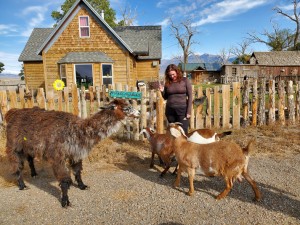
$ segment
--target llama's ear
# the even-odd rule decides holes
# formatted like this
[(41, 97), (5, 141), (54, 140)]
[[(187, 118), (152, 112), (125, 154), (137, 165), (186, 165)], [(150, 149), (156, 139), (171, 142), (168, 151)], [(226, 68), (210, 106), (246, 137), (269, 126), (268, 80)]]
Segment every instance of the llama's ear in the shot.
[(100, 109), (106, 109), (111, 110), (115, 109), (115, 105), (113, 104), (109, 105), (108, 105), (100, 107)]
[(181, 136), (181, 132), (175, 128), (171, 127), (170, 130), (171, 135), (175, 137), (176, 138), (180, 137)]

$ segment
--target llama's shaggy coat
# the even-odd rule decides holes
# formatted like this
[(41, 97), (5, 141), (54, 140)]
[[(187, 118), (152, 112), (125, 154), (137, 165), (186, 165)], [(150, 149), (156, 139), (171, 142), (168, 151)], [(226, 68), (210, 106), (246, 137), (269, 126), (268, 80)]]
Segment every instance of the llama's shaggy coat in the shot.
[(85, 190), (87, 186), (81, 181), (82, 160), (87, 157), (93, 146), (103, 139), (118, 131), (124, 119), (128, 116), (137, 116), (138, 112), (131, 107), (128, 103), (123, 100), (115, 99), (107, 106), (87, 119), (82, 119), (70, 113), (57, 111), (48, 111), (37, 107), (21, 109), (12, 109), (7, 112), (5, 119), (7, 124), (6, 128), (7, 136), (6, 152), (12, 166), (13, 172), (17, 177), (18, 185), (21, 190), (26, 187), (22, 177), (22, 172), (24, 165), (24, 159), (28, 160), (32, 176), (36, 175), (33, 159), (38, 158), (48, 161), (52, 166), (55, 175), (60, 184), (62, 191), (62, 206), (68, 206), (70, 203), (68, 198), (67, 191), (72, 182), (69, 171), (66, 165), (66, 159), (72, 169), (79, 188)]

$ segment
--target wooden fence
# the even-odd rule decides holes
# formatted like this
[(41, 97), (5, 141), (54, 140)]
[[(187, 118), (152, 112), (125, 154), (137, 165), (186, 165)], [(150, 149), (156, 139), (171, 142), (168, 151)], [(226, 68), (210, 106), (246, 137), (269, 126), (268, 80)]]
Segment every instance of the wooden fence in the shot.
[[(279, 123), (282, 125), (294, 124), (300, 121), (300, 80), (297, 83), (281, 81), (275, 84), (274, 80), (263, 80), (259, 81), (255, 80), (251, 83), (247, 80), (242, 83), (236, 82), (211, 88), (193, 87), (193, 91), (195, 98), (201, 97), (205, 93), (206, 99), (204, 104), (194, 107), (190, 121), (190, 129), (206, 128), (223, 129), (239, 129), (242, 127), (268, 125)], [(85, 118), (96, 112), (100, 106), (103, 106), (111, 100), (108, 90), (129, 91), (136, 92), (137, 88), (116, 84), (108, 88), (104, 87), (90, 87), (87, 91), (83, 86), (80, 90), (75, 86), (65, 87), (63, 91), (48, 91), (46, 94), (42, 88), (25, 94), (25, 88), (20, 88), (18, 93), (14, 90), (6, 90), (0, 91), (1, 114), (0, 123), (7, 111), (12, 108), (28, 108), (36, 106), (50, 110), (56, 110), (70, 112), (80, 117)], [(139, 133), (142, 128), (148, 126), (156, 128), (157, 132), (161, 133), (165, 132), (166, 122), (164, 114), (165, 106), (165, 102), (161, 96), (160, 92), (155, 90), (147, 90), (141, 87), (142, 99), (130, 99), (133, 106), (141, 111), (141, 117), (137, 119), (128, 120), (122, 135), (137, 141), (140, 137)]]

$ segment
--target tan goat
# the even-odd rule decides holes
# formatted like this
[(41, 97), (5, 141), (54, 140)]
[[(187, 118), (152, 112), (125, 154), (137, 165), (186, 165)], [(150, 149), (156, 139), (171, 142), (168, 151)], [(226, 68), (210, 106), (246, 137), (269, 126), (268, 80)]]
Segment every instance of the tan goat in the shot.
[(254, 141), (250, 141), (247, 147), (242, 149), (240, 146), (235, 143), (226, 141), (221, 141), (208, 144), (198, 144), (186, 141), (188, 140), (182, 128), (179, 125), (170, 127), (170, 134), (174, 137), (173, 142), (174, 149), (176, 158), (178, 162), (179, 166), (177, 173), (177, 177), (174, 186), (178, 187), (180, 183), (181, 172), (187, 172), (189, 180), (190, 186), (189, 190), (187, 194), (192, 195), (194, 191), (194, 187), (193, 182), (196, 168), (206, 176), (223, 176), (226, 183), (226, 187), (224, 191), (219, 194), (216, 198), (219, 199), (225, 198), (232, 188), (234, 181), (242, 176), (249, 182), (255, 194), (255, 200), (259, 201), (261, 198), (261, 194), (257, 187), (256, 183), (251, 177), (248, 172), (249, 152), (253, 146)]

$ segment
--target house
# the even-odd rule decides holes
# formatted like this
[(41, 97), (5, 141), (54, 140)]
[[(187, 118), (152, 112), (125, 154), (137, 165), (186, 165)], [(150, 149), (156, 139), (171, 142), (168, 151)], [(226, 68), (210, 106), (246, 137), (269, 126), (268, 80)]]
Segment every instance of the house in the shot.
[(248, 78), (263, 78), (279, 80), (281, 79), (290, 80), (300, 80), (300, 51), (273, 51), (271, 52), (253, 52), (251, 56), (248, 64), (227, 64), (222, 67), (221, 72), (221, 83), (230, 83), (233, 81), (241, 81)]
[(64, 81), (66, 86), (73, 84), (89, 86), (89, 85), (98, 86), (120, 83), (134, 86), (137, 80), (149, 80), (158, 79), (161, 59), (161, 26), (132, 26), (111, 28), (104, 20), (105, 16), (98, 14), (86, 0), (77, 0), (57, 26), (54, 28), (35, 28), (19, 58), (19, 62), (23, 62), (26, 86), (30, 89), (36, 89), (42, 87), (48, 90), (53, 89), (52, 84), (56, 79), (60, 79)]
[(185, 63), (181, 63), (178, 65), (181, 70), (184, 71), (191, 80), (193, 84), (197, 84), (207, 82), (211, 82), (218, 81), (220, 77), (221, 64), (217, 63), (189, 63), (183, 64)]

